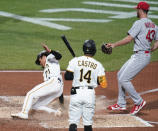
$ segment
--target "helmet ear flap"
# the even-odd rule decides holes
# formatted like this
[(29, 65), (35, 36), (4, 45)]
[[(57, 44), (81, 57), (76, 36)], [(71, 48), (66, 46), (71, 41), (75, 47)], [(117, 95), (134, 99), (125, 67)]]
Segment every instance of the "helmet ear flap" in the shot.
[(94, 56), (96, 52), (96, 46), (94, 41), (92, 40), (86, 40), (83, 45), (83, 50), (84, 54), (88, 54), (92, 56)]

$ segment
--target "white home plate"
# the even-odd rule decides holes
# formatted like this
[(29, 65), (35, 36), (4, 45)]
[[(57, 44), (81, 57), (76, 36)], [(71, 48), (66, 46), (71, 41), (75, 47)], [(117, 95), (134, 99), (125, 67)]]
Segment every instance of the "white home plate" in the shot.
[[(93, 118), (94, 118), (93, 121), (94, 119), (93, 127), (100, 128), (120, 127), (152, 127), (152, 125), (138, 117), (125, 114), (115, 114), (109, 115), (105, 110), (107, 106), (112, 101), (108, 100), (105, 96), (96, 96), (96, 112)], [(65, 99), (64, 104), (65, 105), (60, 105), (58, 99), (54, 101), (50, 104), (48, 106), (54, 109), (62, 108), (62, 116), (60, 117), (55, 117), (55, 115), (53, 114), (49, 114), (46, 112), (35, 111), (30, 113), (29, 118), (30, 120), (31, 118), (32, 125), (35, 123), (40, 123), (38, 124), (45, 128), (68, 128), (69, 124), (68, 123), (68, 108), (70, 96), (64, 96)], [(10, 114), (19, 112), (21, 110), (24, 99), (24, 96), (0, 96), (0, 119), (11, 119), (11, 118)], [(82, 119), (80, 123), (78, 126), (79, 128), (83, 128), (82, 121)]]

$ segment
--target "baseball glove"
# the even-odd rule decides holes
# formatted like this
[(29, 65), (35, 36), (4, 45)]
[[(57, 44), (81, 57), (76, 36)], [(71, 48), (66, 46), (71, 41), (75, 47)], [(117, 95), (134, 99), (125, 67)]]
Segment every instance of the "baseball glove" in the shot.
[(107, 44), (103, 44), (101, 47), (102, 52), (105, 54), (111, 54), (112, 52), (112, 47), (107, 47)]

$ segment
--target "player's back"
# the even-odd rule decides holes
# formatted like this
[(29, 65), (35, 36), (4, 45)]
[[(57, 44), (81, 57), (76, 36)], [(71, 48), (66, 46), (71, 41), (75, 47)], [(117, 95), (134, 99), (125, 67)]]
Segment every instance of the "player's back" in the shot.
[(72, 85), (75, 87), (80, 86), (91, 86), (95, 88), (96, 86), (97, 88), (97, 78), (99, 74), (101, 71), (104, 72), (104, 68), (103, 68), (102, 64), (93, 58), (88, 56), (79, 56), (81, 57), (77, 57), (73, 59), (71, 60), (73, 61), (71, 61), (74, 67), (73, 73), (74, 71), (74, 77)]
[[(136, 21), (137, 24), (137, 30), (140, 32), (137, 32), (137, 35), (135, 41), (135, 45), (134, 49), (135, 48), (134, 50), (150, 50), (150, 45), (153, 39), (154, 41), (156, 33), (157, 29), (156, 31), (156, 26), (150, 19), (146, 18), (142, 18), (142, 19)], [(140, 27), (140, 30), (138, 30), (139, 29)]]

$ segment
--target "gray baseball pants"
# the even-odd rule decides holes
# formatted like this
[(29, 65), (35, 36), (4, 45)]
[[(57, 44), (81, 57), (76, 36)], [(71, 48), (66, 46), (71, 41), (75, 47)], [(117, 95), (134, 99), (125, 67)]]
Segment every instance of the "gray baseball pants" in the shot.
[(117, 104), (121, 106), (122, 107), (126, 107), (125, 92), (127, 92), (130, 97), (134, 102), (135, 105), (140, 105), (143, 100), (139, 94), (136, 91), (131, 81), (143, 68), (149, 64), (151, 55), (149, 54), (151, 53), (145, 53), (145, 51), (140, 51), (138, 52), (133, 54), (129, 60), (124, 64), (120, 70), (117, 75), (118, 81), (118, 83), (119, 91)]

